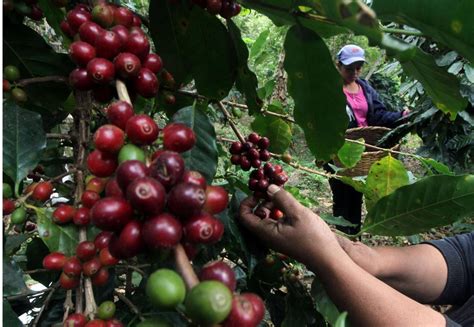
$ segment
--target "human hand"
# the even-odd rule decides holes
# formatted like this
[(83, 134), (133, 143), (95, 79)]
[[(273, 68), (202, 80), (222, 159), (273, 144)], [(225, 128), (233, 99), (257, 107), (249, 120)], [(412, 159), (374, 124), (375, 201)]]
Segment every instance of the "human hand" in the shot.
[(277, 221), (269, 218), (262, 219), (253, 213), (258, 201), (252, 197), (247, 198), (240, 204), (240, 222), (270, 247), (275, 250), (283, 253), (305, 264), (311, 265), (313, 261), (327, 254), (326, 250), (333, 246), (338, 246), (336, 238), (327, 224), (317, 215), (307, 208), (302, 205), (289, 193), (275, 185), (270, 185), (267, 192), (270, 198), (271, 202), (265, 205), (267, 209), (274, 206), (281, 210), (285, 214), (286, 218)]

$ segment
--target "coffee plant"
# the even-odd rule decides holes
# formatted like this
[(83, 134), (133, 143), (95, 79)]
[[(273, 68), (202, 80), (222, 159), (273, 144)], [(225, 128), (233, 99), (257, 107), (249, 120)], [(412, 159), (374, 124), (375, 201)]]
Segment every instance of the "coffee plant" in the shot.
[[(294, 170), (340, 180), (364, 193), (368, 211), (361, 233), (388, 236), (410, 236), (474, 216), (474, 175), (455, 175), (452, 168), (433, 158), (385, 149), (389, 155), (374, 163), (366, 176), (348, 177), (343, 171), (356, 165), (365, 149), (363, 142), (345, 139), (347, 119), (341, 79), (325, 41), (330, 37), (351, 33), (366, 36), (371, 45), (380, 47), (423, 87), (433, 106), (415, 108), (416, 118), (435, 115), (453, 123), (459, 116), (472, 126), (472, 91), (460, 90), (460, 80), (415, 43), (398, 36), (415, 33), (457, 52), (472, 78), (473, 40), (472, 1), (373, 0), (370, 7), (358, 0), (289, 1), (285, 0), (158, 0), (145, 2), (147, 9), (140, 13), (132, 3), (118, 1), (28, 0), (4, 0), (3, 10), (4, 27), (3, 52), (3, 322), (5, 326), (238, 326), (288, 326), (345, 325), (346, 314), (335, 308), (317, 279), (293, 259), (265, 247), (237, 223), (239, 204), (249, 194), (261, 201), (255, 213), (263, 219), (286, 219), (278, 207), (265, 211), (267, 187), (272, 183), (286, 188), (302, 201), (309, 202), (288, 179)], [(271, 98), (249, 67), (249, 52), (236, 18), (256, 11), (268, 17), (277, 26), (283, 26), (285, 57), (280, 57), (292, 110)], [(319, 166), (305, 166), (290, 156), (294, 127), (304, 134), (306, 146)], [(396, 156), (409, 156), (421, 162), (427, 171), (416, 180)], [(317, 167), (336, 158), (342, 164), (331, 174)], [(252, 122), (249, 127), (236, 123), (244, 116)], [(339, 218), (327, 216), (328, 223), (343, 223)], [(27, 284), (43, 285), (41, 290), (32, 290)]]

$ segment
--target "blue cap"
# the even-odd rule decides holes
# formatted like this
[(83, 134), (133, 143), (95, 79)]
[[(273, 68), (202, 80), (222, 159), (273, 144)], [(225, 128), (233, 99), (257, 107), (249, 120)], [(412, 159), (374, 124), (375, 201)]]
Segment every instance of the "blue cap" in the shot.
[(339, 51), (337, 55), (337, 59), (344, 65), (349, 65), (355, 62), (361, 61), (365, 62), (365, 51), (360, 47), (359, 46), (350, 44), (345, 46)]

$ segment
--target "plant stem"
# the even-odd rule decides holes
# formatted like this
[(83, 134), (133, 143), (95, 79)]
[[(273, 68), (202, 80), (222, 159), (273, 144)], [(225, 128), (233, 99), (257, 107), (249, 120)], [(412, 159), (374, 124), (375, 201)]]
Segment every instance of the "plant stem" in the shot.
[(49, 82), (68, 83), (68, 78), (64, 76), (46, 76), (44, 77), (38, 77), (23, 79), (16, 82), (16, 85), (22, 87), (26, 86), (30, 84), (40, 83)]
[(131, 106), (132, 104), (128, 91), (124, 82), (118, 79), (116, 81), (116, 89), (120, 100), (128, 102)]
[(386, 33), (395, 34), (406, 35), (410, 35), (423, 37), (425, 36), (422, 32), (418, 31), (411, 31), (403, 29), (389, 28), (385, 27), (381, 27), (381, 30)]
[(183, 278), (183, 279), (188, 290), (192, 289), (196, 285), (199, 283), (199, 279), (198, 279), (182, 245), (178, 244), (174, 249), (174, 252), (176, 268)]
[(234, 132), (240, 141), (240, 142), (244, 143), (245, 141), (245, 140), (242, 134), (239, 130), (234, 122), (230, 116), (230, 115), (222, 103), (222, 102), (218, 101), (217, 104), (219, 108), (223, 113), (226, 119)]
[(69, 314), (70, 309), (72, 309), (74, 308), (74, 304), (72, 300), (72, 290), (67, 290), (66, 297), (66, 299), (64, 303), (64, 309), (63, 322), (66, 320)]
[(50, 290), (48, 295), (43, 303), (43, 304), (38, 314), (35, 318), (34, 323), (33, 321), (32, 327), (36, 327), (44, 311), (47, 307), (49, 304), (54, 293), (59, 286), (59, 282), (57, 282)]
[(116, 290), (115, 293), (119, 299), (127, 305), (135, 315), (137, 315), (141, 321), (144, 321), (145, 319), (144, 317), (138, 308), (124, 295)]

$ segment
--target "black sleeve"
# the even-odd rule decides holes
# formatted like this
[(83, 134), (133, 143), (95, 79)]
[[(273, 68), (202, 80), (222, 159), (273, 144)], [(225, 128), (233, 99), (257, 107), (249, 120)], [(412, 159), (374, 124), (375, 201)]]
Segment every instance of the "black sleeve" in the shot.
[(369, 90), (370, 88), (372, 99), (373, 111), (368, 120), (369, 125), (374, 126), (381, 126), (386, 127), (393, 128), (399, 125), (404, 122), (400, 118), (404, 117), (403, 116), (402, 112), (388, 111), (383, 103), (380, 98), (376, 90), (369, 85), (368, 86)]
[(447, 264), (448, 270), (448, 277), (446, 285), (441, 295), (435, 302), (435, 304), (450, 304), (457, 305), (462, 304), (468, 300), (474, 293), (474, 232), (463, 234), (439, 240), (425, 242), (434, 246), (441, 252)]

